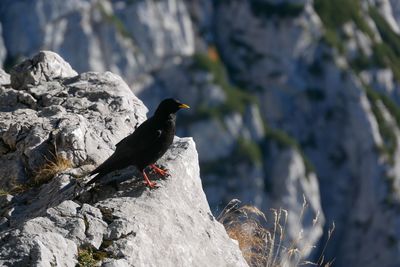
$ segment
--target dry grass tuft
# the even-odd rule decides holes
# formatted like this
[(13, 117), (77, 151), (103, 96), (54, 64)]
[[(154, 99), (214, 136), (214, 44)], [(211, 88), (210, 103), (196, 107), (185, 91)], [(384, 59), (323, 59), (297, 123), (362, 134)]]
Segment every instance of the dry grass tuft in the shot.
[(5, 189), (0, 189), (0, 196), (4, 196), (9, 194), (9, 191), (3, 190)]
[(47, 157), (46, 159), (46, 163), (39, 168), (38, 169), (35, 173), (34, 178), (33, 176), (32, 182), (34, 186), (38, 186), (48, 182), (57, 174), (63, 171), (72, 167), (73, 167), (73, 165), (71, 161), (65, 158), (56, 152), (54, 155), (52, 152), (52, 158), (50, 161)]
[(11, 188), (9, 192), (10, 194), (15, 195), (22, 193), (26, 191), (30, 188), (32, 187), (28, 184), (17, 183), (13, 183)]
[[(217, 218), (224, 226), (229, 236), (233, 239), (237, 240), (243, 255), (249, 266), (277, 267), (284, 266), (298, 266), (303, 265), (322, 266), (327, 267), (331, 266), (332, 262), (325, 262), (323, 255), (334, 230), (334, 223), (328, 234), (328, 239), (325, 244), (317, 263), (307, 261), (304, 257), (305, 253), (298, 245), (302, 239), (302, 230), (299, 234), (297, 239), (292, 242), (289, 247), (285, 247), (283, 244), (288, 216), (288, 212), (283, 209), (275, 210), (271, 210), (273, 221), (272, 227), (266, 227), (267, 221), (265, 214), (257, 208), (253, 206), (240, 206), (241, 201), (234, 199), (228, 204)], [(307, 207), (307, 203), (304, 199), (303, 208), (300, 217), (302, 221), (302, 215)], [(313, 222), (314, 226), (318, 220), (318, 213)]]
[(97, 262), (96, 258), (95, 260), (94, 257), (93, 252), (91, 249), (87, 248), (80, 248), (78, 251), (78, 262), (77, 266), (82, 267), (92, 267), (96, 266)]
[(266, 229), (260, 224), (259, 217), (266, 219), (263, 213), (255, 207), (249, 206), (243, 206), (239, 208), (240, 201), (236, 200), (232, 200), (225, 208), (217, 218), (224, 226), (230, 238), (238, 241), (240, 250), (241, 250), (244, 257), (250, 266), (266, 266), (267, 258), (265, 255), (265, 249), (267, 246), (267, 241), (266, 237), (268, 233)]
[(78, 250), (78, 264), (75, 266), (82, 267), (91, 267), (100, 266), (100, 262), (101, 262), (105, 259), (110, 257), (114, 257), (112, 255), (103, 250), (108, 245), (105, 245), (105, 242), (113, 242), (111, 241), (103, 241), (103, 242), (100, 247), (100, 249), (96, 249), (90, 246), (86, 245), (81, 246)]
[[(23, 183), (18, 182), (15, 177), (11, 178), (8, 187), (0, 189), (0, 196), (9, 194), (13, 195), (17, 195), (25, 192), (29, 190), (34, 187), (37, 187), (43, 184), (48, 182), (57, 174), (65, 170), (74, 167), (71, 161), (65, 158), (58, 153), (57, 152), (53, 153), (50, 150), (50, 159), (45, 156), (46, 162), (36, 170), (33, 173), (32, 177), (27, 182)], [(56, 148), (54, 145), (54, 149), (56, 152)]]

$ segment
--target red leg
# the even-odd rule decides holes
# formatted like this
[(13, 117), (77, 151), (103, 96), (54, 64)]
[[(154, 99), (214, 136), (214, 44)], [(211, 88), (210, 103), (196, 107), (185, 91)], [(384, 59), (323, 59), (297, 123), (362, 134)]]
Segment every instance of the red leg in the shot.
[(155, 182), (151, 182), (147, 176), (144, 170), (142, 172), (145, 182), (150, 188), (155, 188), (153, 187), (157, 185), (157, 183)]
[(169, 175), (167, 171), (157, 167), (155, 164), (151, 164), (150, 167), (158, 174), (164, 177)]

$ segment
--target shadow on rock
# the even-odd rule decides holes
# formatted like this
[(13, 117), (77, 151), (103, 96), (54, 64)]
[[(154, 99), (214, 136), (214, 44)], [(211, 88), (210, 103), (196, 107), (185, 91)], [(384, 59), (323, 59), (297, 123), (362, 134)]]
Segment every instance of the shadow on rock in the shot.
[[(109, 198), (122, 197), (139, 197), (147, 190), (157, 190), (157, 188), (149, 189), (144, 183), (141, 173), (133, 167), (129, 167), (125, 169), (116, 171), (105, 176), (100, 183), (90, 187), (86, 187), (83, 179), (77, 178), (73, 170), (59, 174), (52, 179), (49, 183), (45, 184), (38, 188), (33, 188), (28, 191), (14, 197), (9, 205), (2, 208), (1, 213), (8, 221), (6, 225), (0, 225), (0, 229), (6, 227), (15, 227), (22, 224), (28, 220), (37, 217), (45, 215), (47, 210), (58, 205), (67, 200), (73, 200), (77, 202), (92, 204)], [(155, 180), (161, 179), (157, 175), (153, 174), (150, 179)]]

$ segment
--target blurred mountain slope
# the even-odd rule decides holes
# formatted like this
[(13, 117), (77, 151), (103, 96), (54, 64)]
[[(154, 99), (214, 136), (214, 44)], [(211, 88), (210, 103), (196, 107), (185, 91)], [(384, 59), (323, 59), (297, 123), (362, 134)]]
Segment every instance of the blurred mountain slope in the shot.
[[(328, 247), (327, 257), (336, 258), (334, 266), (396, 266), (400, 265), (399, 242), (400, 137), (399, 83), (400, 79), (400, 5), (394, 0), (260, 0), (194, 1), (165, 0), (107, 1), (96, 0), (52, 1), (1, 1), (0, 10), (4, 48), (0, 45), (0, 55), (5, 54), (5, 67), (22, 57), (28, 56), (40, 49), (49, 49), (61, 54), (77, 71), (96, 70), (109, 70), (122, 75), (152, 112), (161, 98), (175, 96), (193, 107), (188, 114), (180, 117), (178, 135), (193, 135), (199, 152), (202, 178), (210, 205), (217, 210), (233, 197), (252, 203), (264, 209), (284, 207), (294, 216), (289, 220), (289, 229), (305, 229), (304, 245), (314, 245), (320, 238), (324, 222), (323, 215), (317, 228), (311, 229), (312, 220), (318, 211), (325, 215), (325, 222), (335, 221), (337, 229)], [(304, 195), (311, 207), (303, 221), (299, 221)], [(288, 243), (297, 237), (293, 234), (288, 236)]]

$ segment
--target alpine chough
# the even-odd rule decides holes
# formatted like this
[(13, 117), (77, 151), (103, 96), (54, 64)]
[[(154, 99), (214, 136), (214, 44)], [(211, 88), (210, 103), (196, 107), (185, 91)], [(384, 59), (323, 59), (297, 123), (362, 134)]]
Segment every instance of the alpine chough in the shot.
[(136, 166), (143, 175), (146, 184), (152, 188), (157, 184), (150, 181), (145, 172), (145, 168), (149, 166), (157, 173), (163, 176), (168, 175), (166, 171), (157, 167), (154, 163), (161, 157), (162, 157), (172, 143), (175, 134), (176, 112), (182, 108), (189, 108), (189, 106), (174, 99), (169, 98), (164, 100), (160, 103), (153, 116), (148, 119), (144, 122), (130, 135), (126, 137), (117, 144), (115, 152), (110, 157), (94, 170), (89, 175), (98, 174), (86, 184), (89, 185), (100, 180), (100, 178), (113, 171), (121, 169), (131, 165)]

